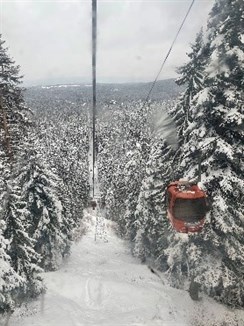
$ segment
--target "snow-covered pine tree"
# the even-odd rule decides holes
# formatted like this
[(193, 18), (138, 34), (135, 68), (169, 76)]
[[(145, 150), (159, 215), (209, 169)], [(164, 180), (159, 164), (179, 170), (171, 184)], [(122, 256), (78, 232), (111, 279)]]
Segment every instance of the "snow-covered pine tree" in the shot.
[[(72, 226), (72, 220), (66, 221), (67, 215), (64, 214), (62, 203), (60, 199), (62, 180), (57, 177), (38, 154), (36, 150), (30, 149), (21, 155), (24, 163), (18, 177), (19, 183), (21, 184), (23, 201), (26, 203), (26, 212), (27, 218), (30, 223), (28, 227), (28, 234), (35, 239), (35, 243), (34, 247), (36, 251), (40, 256), (39, 265), (45, 270), (53, 270), (57, 269), (61, 262), (64, 254), (69, 252), (70, 242), (70, 237)], [(34, 145), (38, 148), (37, 141)]]
[(167, 236), (169, 234), (170, 224), (166, 217), (165, 190), (173, 175), (173, 172), (171, 166), (171, 160), (174, 152), (161, 137), (153, 140), (149, 161), (148, 160), (146, 167), (146, 174), (143, 180), (135, 215), (136, 219), (135, 225), (137, 230), (137, 236), (136, 234), (134, 253), (144, 259), (158, 259), (157, 263), (166, 270), (167, 266), (165, 259), (164, 250), (168, 247)]
[(244, 209), (242, 199), (244, 195), (243, 166), (243, 101), (244, 97), (242, 68), (244, 64), (243, 28), (244, 24), (243, 7), (243, 2), (236, 0), (217, 0), (210, 14), (206, 36), (202, 51), (208, 54), (204, 66), (204, 83), (193, 99), (189, 111), (192, 121), (184, 131), (181, 142), (183, 143), (178, 159), (179, 169), (183, 176), (191, 179), (197, 175), (197, 163), (193, 155), (196, 148), (202, 150), (202, 181), (212, 199), (212, 210), (202, 233), (184, 238), (173, 234), (170, 238), (170, 245), (166, 252), (173, 282), (176, 284), (182, 274), (182, 281), (186, 275), (192, 280), (199, 283), (206, 292), (217, 299), (233, 306), (244, 306), (244, 279), (243, 268), (244, 262), (242, 254), (244, 250), (243, 225)]
[(43, 288), (42, 281), (39, 274), (42, 270), (38, 267), (39, 255), (35, 252), (34, 247), (35, 241), (31, 238), (27, 232), (29, 226), (28, 216), (27, 218), (28, 212), (26, 208), (26, 204), (22, 199), (20, 188), (16, 184), (16, 180), (12, 180), (8, 182), (8, 200), (4, 215), (4, 219), (6, 226), (4, 233), (4, 237), (8, 240), (7, 253), (11, 259), (11, 265), (16, 273), (18, 274), (21, 281), (20, 284), (11, 294), (15, 302), (21, 303), (28, 298), (32, 298), (40, 294)]
[[(124, 177), (125, 171), (125, 166), (127, 159), (127, 153), (129, 145), (126, 127), (129, 120), (127, 109), (122, 105), (113, 111), (110, 118), (111, 119), (102, 116), (98, 121), (98, 164), (101, 196), (103, 204), (106, 204), (108, 218), (115, 220), (122, 220), (118, 218), (125, 212), (126, 186)], [(124, 226), (121, 225), (120, 232), (124, 234)]]
[(105, 196), (104, 196), (106, 207), (107, 217), (113, 220), (118, 222), (119, 230), (119, 235), (125, 235), (126, 232), (124, 220), (118, 217), (125, 213), (125, 203), (127, 191), (127, 185), (124, 177), (125, 175), (126, 157), (116, 158), (113, 163), (112, 168), (109, 169), (110, 176), (104, 178), (103, 189)]
[(7, 227), (5, 223), (1, 218), (0, 223), (0, 279), (0, 314), (9, 311), (13, 310), (15, 303), (11, 295), (18, 288), (19, 288), (22, 282), (22, 278), (18, 275), (11, 265), (11, 258), (7, 253), (8, 241), (4, 238), (3, 233)]
[(134, 214), (136, 207), (142, 181), (145, 171), (145, 165), (149, 152), (149, 146), (150, 136), (149, 127), (147, 119), (147, 108), (143, 107), (141, 102), (135, 102), (122, 105), (113, 111), (112, 117), (109, 121), (105, 120), (100, 122), (99, 137), (99, 153), (98, 158), (99, 162), (100, 180), (102, 196), (106, 202), (106, 209), (108, 217), (118, 222), (120, 235), (127, 235), (130, 239), (134, 239), (135, 233), (134, 223), (135, 219)]
[(7, 50), (4, 46), (4, 42), (0, 33), (0, 137), (1, 141), (0, 156), (0, 172), (1, 205), (2, 215), (3, 215), (7, 200), (7, 194), (6, 181), (9, 180), (11, 173), (11, 167), (13, 163), (13, 159), (16, 153), (22, 133), (22, 129), (24, 129), (25, 123), (28, 120), (23, 113), (26, 111), (23, 100), (21, 89), (19, 85), (21, 82), (21, 76), (19, 76), (19, 66), (16, 66), (14, 61), (8, 56)]
[(38, 126), (38, 136), (39, 140), (38, 149), (38, 154), (42, 156), (54, 173), (58, 176), (61, 181), (58, 187), (60, 191), (62, 199), (64, 213), (72, 219), (72, 228), (79, 224), (83, 214), (83, 210), (86, 206), (88, 201), (89, 186), (88, 179), (88, 131), (86, 127), (86, 120), (82, 114), (77, 114), (74, 112), (69, 116), (65, 111), (60, 118), (53, 116), (51, 120), (44, 115)]
[(184, 132), (192, 121), (192, 118), (190, 109), (192, 100), (197, 93), (202, 89), (204, 80), (204, 65), (206, 62), (207, 57), (206, 55), (206, 51), (203, 51), (203, 31), (201, 30), (197, 35), (195, 42), (191, 46), (191, 51), (187, 54), (190, 60), (190, 61), (179, 68), (177, 72), (181, 75), (175, 82), (180, 86), (185, 86), (185, 91), (181, 94), (176, 106), (175, 104), (170, 113), (174, 116), (174, 119), (178, 127), (178, 134), (181, 141), (184, 136)]
[(0, 132), (2, 141), (1, 158), (1, 182), (3, 205), (1, 212), (1, 218), (5, 223), (4, 236), (8, 242), (4, 249), (10, 258), (10, 263), (18, 278), (18, 285), (13, 281), (13, 289), (10, 284), (6, 290), (9, 298), (11, 298), (12, 303), (19, 303), (25, 300), (29, 297), (34, 297), (42, 291), (42, 281), (39, 275), (41, 270), (37, 265), (39, 257), (34, 250), (34, 241), (27, 232), (29, 224), (27, 217), (26, 203), (22, 199), (21, 186), (18, 182), (18, 172), (19, 156), (25, 145), (23, 139), (27, 134), (29, 120), (26, 114), (27, 110), (24, 104), (22, 89), (19, 85), (21, 82), (21, 77), (19, 74), (19, 68), (9, 56), (3, 42), (0, 36), (0, 117), (1, 127)]
[(141, 186), (145, 171), (145, 163), (142, 158), (142, 148), (140, 143), (137, 143), (135, 149), (131, 150), (128, 156), (128, 161), (125, 166), (125, 175), (124, 175), (126, 187), (125, 212), (123, 222), (127, 231), (127, 236), (131, 241), (135, 241), (136, 231), (136, 227), (135, 223), (137, 219), (135, 213), (138, 200), (140, 192)]
[(22, 78), (19, 74), (20, 67), (16, 65), (14, 61), (10, 57), (7, 52), (7, 50), (4, 46), (4, 42), (0, 36), (0, 116), (1, 128), (0, 130), (3, 148), (5, 152), (5, 156), (12, 161), (14, 155), (20, 144), (23, 133), (26, 131), (26, 127), (29, 123), (26, 113), (27, 109), (24, 103), (23, 96), (23, 89), (19, 86)]

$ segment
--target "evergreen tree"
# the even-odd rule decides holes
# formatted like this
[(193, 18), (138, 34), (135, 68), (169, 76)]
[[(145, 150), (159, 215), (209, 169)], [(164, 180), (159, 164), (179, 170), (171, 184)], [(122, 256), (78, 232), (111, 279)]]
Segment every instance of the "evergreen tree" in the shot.
[(3, 233), (6, 229), (6, 225), (4, 221), (0, 219), (0, 277), (0, 314), (13, 309), (15, 304), (11, 295), (17, 288), (19, 288), (23, 281), (21, 277), (17, 274), (11, 265), (11, 258), (7, 253), (8, 241), (4, 238)]
[(139, 197), (141, 186), (145, 171), (144, 162), (142, 158), (142, 152), (141, 145), (138, 143), (136, 148), (132, 151), (131, 151), (129, 159), (125, 167), (125, 173), (126, 193), (125, 206), (126, 208), (124, 217), (124, 221), (127, 232), (127, 235), (131, 241), (135, 240), (136, 233), (136, 229), (135, 225), (136, 217), (135, 213), (138, 199)]
[(165, 141), (160, 138), (156, 138), (152, 147), (149, 160), (146, 167), (146, 174), (143, 180), (136, 211), (136, 223), (137, 232), (134, 251), (135, 254), (140, 256), (143, 260), (148, 259), (158, 259), (159, 265), (165, 269), (167, 265), (165, 260), (164, 249), (168, 247), (167, 237), (170, 227), (169, 221), (165, 218), (166, 213), (165, 190), (172, 176), (172, 170), (170, 165), (172, 157), (174, 151), (169, 147)]
[(190, 61), (178, 69), (180, 76), (175, 82), (180, 86), (185, 86), (185, 91), (181, 95), (177, 104), (171, 111), (171, 112), (178, 127), (178, 133), (180, 141), (184, 137), (184, 133), (188, 126), (193, 120), (192, 113), (190, 109), (194, 96), (203, 88), (204, 78), (204, 64), (207, 58), (206, 55), (207, 50), (203, 50), (203, 31), (201, 30), (197, 35), (195, 42), (191, 46), (191, 51), (188, 55)]
[(27, 109), (24, 103), (23, 96), (23, 89), (19, 86), (22, 78), (19, 74), (20, 67), (16, 65), (14, 61), (10, 57), (7, 52), (7, 50), (4, 46), (4, 40), (3, 42), (0, 34), (0, 105), (0, 120), (2, 128), (0, 130), (3, 147), (5, 154), (5, 158), (13, 160), (13, 156), (19, 148), (23, 134), (25, 134), (26, 130), (26, 126), (30, 123), (27, 114)]
[(21, 196), (21, 191), (18, 186), (17, 187), (14, 180), (9, 185), (9, 196), (4, 218), (6, 225), (4, 233), (5, 238), (10, 242), (7, 248), (7, 253), (11, 259), (11, 265), (16, 273), (21, 277), (21, 284), (12, 295), (15, 301), (21, 302), (28, 297), (34, 297), (42, 291), (42, 281), (39, 275), (38, 275), (42, 270), (37, 266), (39, 258), (38, 254), (34, 251), (34, 245), (35, 241), (31, 238), (27, 232), (29, 225), (28, 225), (26, 205)]
[(63, 203), (63, 212), (72, 219), (72, 228), (77, 226), (83, 215), (83, 209), (87, 206), (88, 200), (89, 186), (88, 177), (89, 173), (88, 168), (88, 132), (84, 118), (82, 115), (73, 113), (71, 116), (65, 116), (56, 120), (56, 116), (50, 121), (44, 116), (38, 127), (38, 134), (39, 142), (35, 145), (38, 149), (38, 155), (41, 155), (52, 169), (53, 173), (57, 175), (61, 182), (57, 186), (61, 195), (61, 200)]
[[(120, 235), (127, 236), (131, 239), (134, 239), (135, 235), (134, 220), (135, 222), (135, 211), (143, 177), (145, 172), (145, 163), (149, 153), (150, 130), (148, 125), (147, 112), (147, 108), (143, 107), (141, 102), (119, 106), (117, 110), (114, 108), (113, 114), (109, 121), (107, 120), (99, 122), (99, 152), (98, 156), (99, 174), (102, 196), (103, 199), (106, 203), (106, 207), (107, 217), (118, 222)], [(119, 217), (124, 216), (124, 218)]]
[[(59, 193), (62, 182), (51, 170), (46, 167), (41, 157), (34, 150), (25, 152), (29, 159), (27, 164), (21, 168), (21, 172), (19, 176), (19, 181), (22, 186), (23, 199), (26, 204), (26, 210), (27, 218), (30, 223), (28, 229), (30, 236), (34, 238), (36, 243), (34, 247), (36, 251), (40, 256), (40, 266), (46, 270), (55, 270), (60, 265), (63, 255), (69, 251), (70, 243), (70, 234), (72, 227), (72, 221), (67, 222), (62, 203), (59, 197)], [(22, 160), (26, 163), (26, 159)]]
[[(4, 309), (10, 309), (9, 302), (13, 305), (21, 302), (29, 297), (34, 297), (42, 291), (42, 281), (39, 275), (41, 269), (37, 266), (39, 258), (38, 254), (33, 249), (35, 243), (28, 233), (29, 222), (27, 218), (26, 202), (23, 201), (21, 187), (18, 181), (20, 155), (25, 145), (24, 139), (27, 135), (28, 126), (30, 122), (26, 114), (27, 110), (24, 104), (22, 89), (19, 85), (21, 82), (21, 76), (19, 76), (19, 68), (9, 56), (3, 42), (0, 37), (0, 116), (1, 127), (0, 132), (2, 142), (1, 156), (0, 159), (2, 200), (1, 217), (5, 224), (3, 236), (7, 241), (7, 246), (3, 244), (3, 249), (12, 269), (14, 270), (17, 281), (12, 277), (13, 284), (3, 289), (8, 298)], [(13, 274), (10, 270), (9, 275), (3, 274), (3, 281)], [(5, 257), (5, 264), (7, 261)]]
[(217, 0), (211, 12), (205, 42), (201, 52), (207, 54), (204, 61), (204, 81), (192, 100), (189, 110), (192, 122), (187, 128), (183, 128), (181, 139), (183, 144), (178, 155), (178, 173), (190, 179), (197, 177), (197, 161), (194, 155), (195, 149), (200, 149), (202, 153), (202, 182), (213, 201), (211, 212), (206, 221), (205, 228), (201, 234), (193, 235), (186, 238), (175, 235), (170, 236), (170, 245), (165, 252), (168, 256), (168, 264), (170, 268), (173, 284), (180, 286), (186, 280), (200, 284), (206, 292), (217, 299), (231, 305), (244, 306), (244, 296), (243, 287), (244, 277), (242, 267), (244, 262), (242, 258), (243, 246), (243, 206), (241, 200), (243, 196), (243, 161), (241, 157), (243, 150), (241, 146), (243, 142), (243, 132), (240, 128), (243, 124), (243, 110), (240, 104), (244, 97), (243, 88), (243, 74), (242, 70), (244, 57), (242, 35), (244, 18), (242, 14), (243, 10), (243, 2), (234, 0)]

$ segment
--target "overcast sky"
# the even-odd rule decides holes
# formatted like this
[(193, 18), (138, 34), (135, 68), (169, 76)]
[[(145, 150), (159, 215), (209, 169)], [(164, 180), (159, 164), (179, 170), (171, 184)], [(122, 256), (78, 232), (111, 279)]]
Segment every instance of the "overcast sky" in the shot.
[[(54, 1), (36, 0), (22, 1), (0, 0), (0, 31), (9, 49), (9, 53), (21, 67), (21, 72), (24, 76), (25, 84), (89, 82), (91, 78), (91, 0), (83, 1), (66, 1), (58, 0)], [(192, 0), (98, 0), (98, 82), (107, 82), (149, 81), (153, 80), (185, 15)], [(194, 5), (174, 48), (160, 77), (162, 79), (176, 76), (175, 69), (187, 60), (186, 53), (189, 49), (189, 43), (193, 42), (196, 34), (202, 26), (206, 24), (208, 14), (213, 4), (214, 0), (196, 0)]]

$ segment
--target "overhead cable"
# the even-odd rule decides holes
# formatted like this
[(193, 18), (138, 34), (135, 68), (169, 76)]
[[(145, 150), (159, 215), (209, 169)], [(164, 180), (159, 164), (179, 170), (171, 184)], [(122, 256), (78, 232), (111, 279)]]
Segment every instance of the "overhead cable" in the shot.
[(184, 18), (177, 32), (169, 49), (162, 63), (158, 73), (156, 76), (155, 80), (153, 82), (148, 94), (144, 103), (143, 106), (144, 107), (149, 100), (151, 94), (153, 89), (154, 88), (157, 81), (161, 73), (168, 58), (178, 37), (182, 29), (189, 14), (195, 1), (196, 0), (192, 0), (192, 1)]
[(93, 188), (92, 190), (93, 194), (93, 198), (94, 198), (95, 192), (95, 171), (96, 149), (96, 128), (95, 130), (96, 124), (96, 61), (97, 39), (97, 0), (92, 0), (92, 82), (93, 88), (92, 86), (93, 91), (92, 102), (92, 140), (93, 144), (92, 153), (92, 178)]

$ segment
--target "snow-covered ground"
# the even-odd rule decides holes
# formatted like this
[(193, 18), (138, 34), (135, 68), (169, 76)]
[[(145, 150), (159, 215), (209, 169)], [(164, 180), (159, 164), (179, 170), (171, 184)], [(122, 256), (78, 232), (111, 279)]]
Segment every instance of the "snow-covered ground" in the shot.
[(144, 265), (131, 256), (128, 243), (118, 238), (115, 233), (113, 223), (102, 218), (93, 216), (91, 211), (85, 214), (83, 228), (86, 232), (79, 242), (73, 245), (71, 255), (58, 271), (43, 274), (47, 289), (46, 294), (41, 298), (16, 311), (10, 320), (9, 326), (96, 326), (100, 325), (115, 326), (168, 326), (182, 326), (186, 325), (197, 326), (221, 326), (244, 326), (244, 311), (232, 310), (205, 297), (199, 302), (192, 301), (187, 292), (175, 289), (163, 284), (163, 282)]

